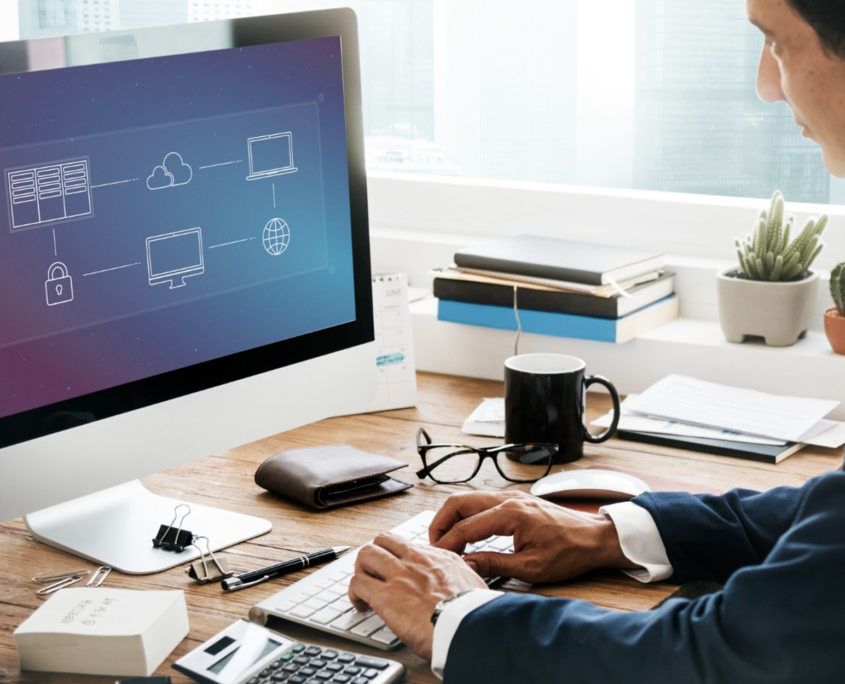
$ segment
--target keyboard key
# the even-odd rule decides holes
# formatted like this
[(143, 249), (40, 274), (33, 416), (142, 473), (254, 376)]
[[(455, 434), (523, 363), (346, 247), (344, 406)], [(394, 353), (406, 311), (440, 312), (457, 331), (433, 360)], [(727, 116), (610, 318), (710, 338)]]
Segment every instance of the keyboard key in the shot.
[(279, 611), (285, 613), (292, 611), (298, 604), (292, 601), (288, 601), (281, 606), (276, 609)]
[(340, 612), (344, 613), (352, 609), (353, 609), (353, 604), (345, 597), (343, 597), (330, 604), (331, 608)]
[(385, 627), (385, 628), (373, 634), (370, 638), (377, 642), (382, 643), (388, 645), (392, 643), (397, 637), (392, 631)]
[(310, 608), (314, 610), (320, 610), (328, 605), (328, 601), (326, 601), (321, 598), (313, 597), (302, 603), (300, 607)]
[(335, 600), (340, 597), (347, 595), (347, 589), (342, 586), (338, 585), (334, 585), (333, 587), (325, 590), (319, 595), (326, 600), (331, 601)]
[(327, 589), (331, 587), (334, 583), (334, 581), (330, 580), (327, 579), (319, 582), (314, 585), (321, 590)]
[(310, 608), (303, 606), (298, 606), (294, 610), (290, 611), (289, 615), (295, 617), (304, 619), (309, 617), (315, 613), (315, 609)]
[(488, 546), (499, 551), (502, 551), (513, 546), (512, 537), (499, 537), (494, 540), (488, 543)]
[(382, 659), (361, 656), (356, 659), (356, 665), (366, 669), (372, 668), (378, 670), (383, 670), (389, 668), (389, 662)]
[(368, 637), (385, 626), (381, 618), (377, 615), (373, 615), (364, 621), (351, 629), (351, 633), (363, 637)]
[(303, 591), (291, 598), (289, 601), (298, 604), (300, 604), (309, 599), (313, 594)]
[(336, 583), (343, 581), (347, 576), (347, 572), (338, 572), (334, 574), (329, 578), (332, 582)]
[(347, 631), (369, 618), (373, 615), (372, 611), (360, 612), (354, 611), (343, 614), (338, 619), (331, 623), (331, 627), (341, 630)]
[(341, 616), (342, 613), (330, 607), (327, 607), (313, 615), (310, 619), (314, 622), (321, 625), (327, 625), (337, 618)]

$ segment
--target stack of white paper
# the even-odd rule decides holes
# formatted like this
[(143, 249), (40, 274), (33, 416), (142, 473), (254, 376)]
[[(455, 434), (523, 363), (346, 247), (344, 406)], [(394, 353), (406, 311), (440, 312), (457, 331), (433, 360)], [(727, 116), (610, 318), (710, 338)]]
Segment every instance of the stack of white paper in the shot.
[(101, 587), (91, 588), (64, 589), (55, 594), (14, 632), (22, 670), (120, 676), (150, 676), (189, 632), (188, 615), (183, 591), (133, 591)]
[(463, 424), (461, 431), (467, 434), (503, 438), (505, 433), (504, 398), (485, 398), (481, 404), (476, 408)]
[[(631, 395), (625, 402), (619, 428), (628, 430), (720, 439), (774, 445), (790, 442), (836, 448), (845, 444), (845, 424), (823, 419), (840, 402), (796, 397), (779, 396), (751, 390), (720, 385), (684, 376), (670, 375), (648, 389), (640, 395)], [(598, 426), (608, 426), (611, 418), (609, 414), (594, 422)]]

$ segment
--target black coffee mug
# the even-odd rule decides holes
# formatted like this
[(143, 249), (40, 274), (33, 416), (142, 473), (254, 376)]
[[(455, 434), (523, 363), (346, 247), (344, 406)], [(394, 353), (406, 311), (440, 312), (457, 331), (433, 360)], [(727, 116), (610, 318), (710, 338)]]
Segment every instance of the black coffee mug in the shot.
[[(556, 354), (527, 354), (509, 358), (505, 363), (505, 442), (517, 444), (526, 443), (555, 443), (560, 447), (554, 463), (570, 463), (583, 457), (583, 441), (597, 444), (606, 441), (615, 432), (620, 416), (620, 405), (618, 392), (611, 382), (600, 376), (585, 376), (585, 361), (574, 357)], [(595, 383), (606, 387), (613, 401), (614, 415), (610, 428), (598, 436), (591, 435), (584, 424), (586, 390)]]

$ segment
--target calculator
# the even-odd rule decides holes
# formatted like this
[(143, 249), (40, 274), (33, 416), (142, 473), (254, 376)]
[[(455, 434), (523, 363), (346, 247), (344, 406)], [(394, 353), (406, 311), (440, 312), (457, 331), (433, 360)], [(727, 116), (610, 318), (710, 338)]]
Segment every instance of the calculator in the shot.
[(329, 649), (299, 642), (260, 625), (243, 620), (239, 620), (198, 647), (173, 664), (174, 669), (203, 684), (388, 684), (401, 681), (406, 673), (401, 663), (387, 659), (370, 657), (342, 649)]

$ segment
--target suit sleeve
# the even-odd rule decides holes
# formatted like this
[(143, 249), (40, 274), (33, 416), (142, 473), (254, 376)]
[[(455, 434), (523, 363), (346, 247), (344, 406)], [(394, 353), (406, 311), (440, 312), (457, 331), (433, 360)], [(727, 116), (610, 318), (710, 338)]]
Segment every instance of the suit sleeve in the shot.
[(674, 572), (670, 580), (680, 583), (698, 580), (711, 580), (724, 584), (733, 573), (743, 567), (760, 564), (792, 524), (807, 493), (814, 485), (815, 479), (800, 488), (780, 487), (764, 493), (738, 489), (720, 496), (679, 493), (647, 493), (636, 498), (632, 501), (647, 510), (655, 521)]
[(845, 582), (840, 581), (845, 557), (842, 531), (845, 527), (845, 472), (823, 477), (810, 488), (792, 526), (761, 564), (741, 569), (730, 578), (723, 591), (692, 601), (675, 599), (652, 611), (619, 613), (580, 601), (529, 596), (505, 595), (478, 608), (464, 618), (450, 646), (445, 669), (445, 684), (476, 682), (488, 684), (539, 683), (618, 684), (643, 681), (652, 684), (750, 684), (841, 683), (845, 665), (845, 621), (841, 618), (845, 599)]

